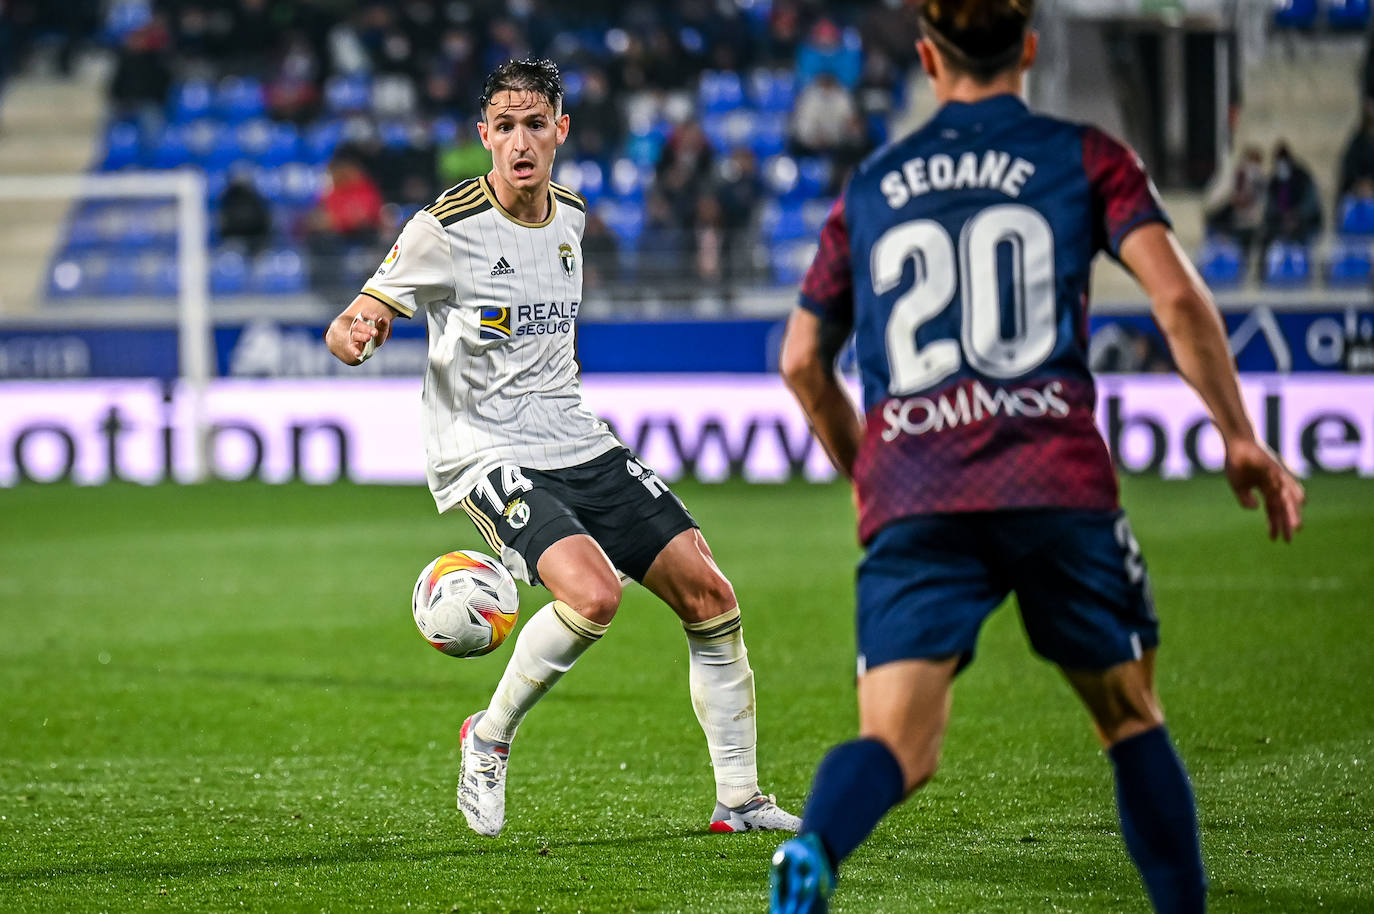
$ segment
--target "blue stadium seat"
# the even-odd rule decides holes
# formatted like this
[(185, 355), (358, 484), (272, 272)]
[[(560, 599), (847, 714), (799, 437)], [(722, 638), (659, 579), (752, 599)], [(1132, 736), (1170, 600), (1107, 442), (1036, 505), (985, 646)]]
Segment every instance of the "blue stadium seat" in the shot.
[(761, 160), (780, 154), (785, 150), (787, 129), (787, 114), (782, 112), (770, 112), (764, 111), (756, 114), (752, 121), (752, 127), (748, 139), (748, 144), (756, 159)]
[(723, 113), (709, 114), (702, 118), (701, 128), (716, 153), (725, 154), (737, 146), (748, 146), (754, 131), (754, 123), (757, 119), (752, 110), (736, 109)]
[(278, 169), (280, 180), (280, 202), (290, 207), (298, 209), (312, 206), (318, 199), (323, 190), (325, 179), (324, 169), (305, 163), (296, 162), (286, 164)]
[(1326, 6), (1327, 20), (1331, 29), (1341, 31), (1362, 31), (1369, 25), (1371, 9), (1369, 0), (1327, 0)]
[(791, 192), (798, 182), (800, 175), (800, 170), (795, 159), (787, 155), (783, 154), (771, 158), (763, 163), (761, 171), (764, 185), (767, 190), (775, 196), (782, 197)]
[(625, 249), (633, 249), (637, 246), (639, 239), (643, 232), (645, 219), (643, 207), (636, 203), (605, 201), (599, 209), (600, 215), (607, 226), (617, 237)]
[(100, 296), (126, 296), (135, 294), (139, 291), (140, 281), (133, 261), (129, 257), (117, 256), (113, 257), (93, 257), (86, 261), (89, 277), (88, 294)]
[(763, 172), (765, 185), (772, 193), (782, 199), (799, 201), (813, 198), (825, 191), (830, 181), (832, 167), (827, 160), (817, 157), (794, 159), (786, 155), (778, 155), (765, 162)]
[(193, 127), (190, 137), (192, 151), (197, 155), (198, 163), (207, 170), (226, 169), (241, 159), (245, 158), (245, 152), (240, 146), (237, 131), (217, 122), (207, 122), (214, 126), (202, 135), (199, 131), (200, 126), (208, 123), (203, 121)]
[(556, 163), (552, 176), (553, 181), (580, 192), (582, 173), (578, 162), (571, 160)]
[(179, 125), (171, 125), (146, 136), (142, 152), (142, 164), (149, 168), (160, 169), (176, 168), (191, 161), (192, 154), (187, 141), (186, 127)]
[(1265, 253), (1264, 282), (1273, 286), (1293, 287), (1306, 285), (1310, 279), (1310, 260), (1307, 248), (1303, 245), (1281, 242), (1273, 242)]
[(701, 30), (691, 26), (683, 26), (678, 29), (677, 36), (679, 46), (686, 51), (689, 55), (698, 57), (704, 54), (706, 50), (706, 42)]
[(231, 248), (227, 248), (214, 251), (211, 261), (210, 287), (213, 295), (229, 295), (243, 293), (247, 288), (249, 276), (249, 265), (247, 259), (242, 252)]
[(776, 283), (786, 285), (796, 285), (800, 283), (815, 254), (817, 246), (814, 241), (800, 240), (771, 245), (769, 249), (769, 260), (771, 272)]
[(214, 108), (217, 115), (223, 120), (229, 123), (238, 123), (249, 119), (263, 116), (266, 110), (265, 95), (261, 82), (255, 78), (243, 76), (226, 76), (221, 81), (215, 93)]
[(177, 215), (174, 202), (131, 202), (112, 205), (111, 212), (112, 221), (109, 225), (108, 244), (130, 250), (146, 250), (156, 248), (171, 250), (175, 245), (177, 225)]
[(595, 160), (565, 161), (555, 169), (554, 181), (578, 192), (590, 202), (600, 199), (606, 188), (606, 178), (601, 166)]
[(378, 133), (385, 147), (392, 150), (405, 149), (411, 147), (411, 125), (403, 121), (388, 120), (378, 125)]
[(150, 203), (142, 207), (138, 217), (142, 224), (142, 231), (147, 238), (150, 245), (160, 245), (173, 250), (176, 244), (179, 222), (176, 202), (168, 200)]
[(150, 23), (152, 19), (151, 0), (116, 0), (109, 6), (105, 20), (103, 36), (110, 45), (121, 45), (126, 36)]
[(648, 134), (631, 134), (626, 144), (626, 153), (636, 164), (651, 166), (658, 160), (662, 147), (662, 140)]
[(1286, 29), (1311, 29), (1317, 20), (1318, 10), (1317, 0), (1277, 0), (1274, 16), (1275, 27)]
[(316, 164), (326, 164), (332, 157), (335, 149), (342, 140), (344, 129), (343, 122), (338, 120), (325, 120), (313, 124), (306, 130), (302, 144), (301, 153), (305, 161)]
[(254, 259), (249, 282), (249, 290), (256, 293), (270, 295), (299, 293), (305, 291), (308, 285), (304, 258), (296, 250), (289, 248), (265, 250)]
[(254, 185), (261, 196), (270, 203), (279, 203), (284, 201), (285, 194), (284, 177), (280, 169), (272, 168), (254, 168), (253, 173)]
[(834, 204), (834, 198), (819, 197), (804, 201), (802, 205), (802, 217), (809, 237), (817, 238)]
[(768, 215), (768, 226), (765, 233), (770, 245), (777, 246), (785, 242), (814, 237), (809, 228), (804, 212), (804, 204), (800, 201), (786, 201), (779, 204), (774, 214), (772, 210)]
[(67, 252), (72, 253), (92, 249), (106, 242), (105, 228), (102, 217), (111, 204), (107, 202), (88, 202), (82, 205), (74, 206), (68, 215), (68, 227), (66, 243)]
[(589, 203), (600, 199), (606, 188), (606, 181), (605, 174), (600, 164), (593, 160), (584, 160), (578, 163), (581, 180), (578, 190), (586, 198)]
[(579, 103), (585, 88), (585, 76), (580, 70), (568, 69), (561, 72), (564, 86), (564, 94), (565, 110), (569, 108), (575, 109)]
[(193, 80), (175, 85), (172, 90), (168, 113), (171, 123), (185, 123), (211, 116), (213, 107), (214, 95), (210, 82), (202, 80)]
[(764, 68), (756, 68), (748, 74), (749, 97), (755, 107), (762, 111), (785, 114), (790, 112), (795, 105), (796, 87), (795, 76), (789, 71)]
[(210, 157), (217, 144), (225, 137), (232, 133), (221, 120), (210, 118), (204, 118), (178, 127), (185, 141), (191, 156), (198, 161), (203, 162)]
[(104, 153), (101, 166), (102, 170), (113, 171), (137, 164), (140, 156), (140, 134), (136, 125), (126, 122), (114, 122), (107, 128), (104, 144)]
[[(219, 199), (227, 188), (229, 181), (231, 169), (214, 169), (204, 171), (204, 177), (206, 184), (206, 201), (212, 208), (218, 205)], [(244, 168), (245, 166), (241, 164), (235, 168)]]
[(441, 147), (453, 145), (458, 141), (460, 130), (458, 123), (455, 119), (447, 117), (441, 117), (435, 119), (431, 125), (431, 138), (435, 145)]
[(176, 295), (178, 287), (178, 267), (175, 254), (164, 252), (151, 252), (139, 256), (135, 261), (134, 268), (135, 280), (134, 293), (141, 295), (164, 297)]
[(1374, 235), (1374, 199), (1349, 196), (1342, 199), (1339, 229), (1341, 234), (1353, 236), (1369, 236)]
[(698, 89), (698, 104), (704, 113), (719, 113), (732, 111), (744, 105), (745, 99), (742, 83), (738, 72), (729, 70), (706, 70), (701, 73)]
[(655, 165), (671, 128), (669, 124), (663, 121), (655, 121), (647, 117), (633, 117), (629, 125), (629, 132), (626, 147), (626, 155), (638, 165), (651, 167)]
[(137, 245), (140, 240), (129, 240), (141, 232), (137, 224), (137, 205), (124, 201), (107, 201), (89, 218), (95, 228), (101, 250), (107, 253), (112, 249)]
[(1225, 238), (1209, 238), (1204, 244), (1197, 257), (1197, 265), (1200, 273), (1209, 286), (1216, 288), (1234, 287), (1244, 281), (1244, 257), (1241, 248), (1234, 242)]
[(1368, 287), (1374, 279), (1374, 263), (1369, 244), (1350, 241), (1345, 241), (1338, 245), (1328, 260), (1326, 266), (1326, 278), (1329, 285), (1348, 287), (1355, 286)]
[(261, 166), (268, 167), (280, 166), (297, 159), (300, 145), (299, 134), (294, 126), (288, 123), (276, 123), (263, 119), (256, 119), (242, 123), (234, 132), (242, 154)]
[(371, 106), (371, 81), (365, 74), (339, 74), (329, 78), (325, 87), (325, 100), (327, 110), (332, 113), (343, 114), (365, 111)]
[(729, 132), (727, 126), (727, 121), (730, 115), (725, 113), (711, 113), (702, 116), (700, 124), (705, 135), (713, 150), (718, 154), (727, 151), (730, 146)]
[(798, 160), (798, 179), (788, 196), (804, 199), (811, 199), (822, 193), (830, 182), (832, 166), (828, 159), (817, 157), (806, 157)]
[(653, 180), (653, 171), (649, 168), (642, 168), (628, 157), (623, 157), (615, 160), (612, 164), (609, 181), (611, 193), (616, 197), (623, 200), (641, 201), (645, 187)]

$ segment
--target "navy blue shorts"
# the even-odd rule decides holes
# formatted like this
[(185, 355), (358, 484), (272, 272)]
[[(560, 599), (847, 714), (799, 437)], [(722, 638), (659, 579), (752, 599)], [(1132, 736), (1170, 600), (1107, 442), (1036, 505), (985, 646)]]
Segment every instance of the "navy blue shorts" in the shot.
[(925, 516), (905, 519), (883, 528), (872, 541), (858, 571), (857, 628), (861, 670), (897, 660), (960, 657), (960, 670), (972, 660), (981, 624), (1010, 593), (1015, 593), (1029, 641), (1037, 653), (1062, 667), (1077, 670), (1100, 670), (1140, 657), (1143, 651), (1158, 646), (1158, 625), (1144, 562), (1124, 512), (1043, 509)]

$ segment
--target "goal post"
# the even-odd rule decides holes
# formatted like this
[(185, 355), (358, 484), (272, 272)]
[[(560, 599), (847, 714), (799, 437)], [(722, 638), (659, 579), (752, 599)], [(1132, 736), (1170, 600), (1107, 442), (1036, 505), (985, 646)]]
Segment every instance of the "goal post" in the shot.
[[(210, 316), (209, 235), (205, 177), (199, 171), (183, 169), (174, 171), (97, 174), (0, 176), (0, 214), (9, 236), (22, 235), (28, 227), (47, 229), (32, 233), (42, 236), (36, 247), (21, 253), (31, 276), (32, 300), (0, 307), (0, 323), (22, 315), (26, 321), (63, 323), (72, 321), (60, 302), (49, 301), (48, 290), (62, 287), (69, 274), (56, 275), (58, 255), (76, 243), (71, 229), (77, 216), (88, 203), (170, 201), (174, 207), (174, 281), (167, 290), (175, 299), (175, 311), (165, 315), (177, 324), (178, 376), (185, 388), (195, 444), (185, 469), (187, 481), (201, 482), (207, 478), (209, 437), (205, 408), (206, 391), (215, 372), (214, 335)], [(92, 288), (82, 298), (79, 318), (91, 324), (119, 324), (127, 321), (132, 311), (149, 312), (147, 307), (131, 306), (131, 297)], [(91, 249), (113, 249), (112, 259), (135, 257), (140, 253), (136, 239), (150, 227), (136, 224), (136, 214), (127, 236), (97, 239)], [(3, 270), (11, 284), (23, 289), (14, 264)], [(164, 299), (151, 305), (154, 313), (166, 306), (165, 297), (155, 292), (147, 298)], [(70, 274), (71, 283), (79, 283), (81, 276)], [(41, 210), (27, 210), (29, 204)]]

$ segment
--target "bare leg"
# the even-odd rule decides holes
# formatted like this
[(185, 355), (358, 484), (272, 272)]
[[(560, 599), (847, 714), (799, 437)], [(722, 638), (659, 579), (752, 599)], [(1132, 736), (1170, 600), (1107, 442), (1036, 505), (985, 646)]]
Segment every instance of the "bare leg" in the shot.
[(866, 672), (859, 682), (860, 736), (884, 743), (902, 767), (905, 794), (909, 794), (927, 783), (935, 773), (951, 707), (951, 687), (957, 664), (957, 657), (940, 660), (905, 660), (882, 665)]

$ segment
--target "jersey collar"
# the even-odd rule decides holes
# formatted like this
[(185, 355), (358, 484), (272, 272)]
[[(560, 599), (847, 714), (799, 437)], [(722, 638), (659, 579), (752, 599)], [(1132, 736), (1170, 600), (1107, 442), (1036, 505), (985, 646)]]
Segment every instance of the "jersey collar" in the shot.
[(1029, 110), (1025, 102), (1017, 95), (1007, 93), (993, 96), (974, 103), (952, 101), (947, 103), (939, 109), (932, 121), (943, 126), (956, 127), (967, 127), (994, 121), (1018, 118), (1027, 115)]
[(523, 221), (511, 214), (500, 202), (485, 175), (481, 175), (478, 180), (483, 192), (496, 211), (510, 221), (520, 226), (530, 228), (539, 228), (548, 226), (552, 222), (556, 212), (557, 202), (550, 187), (547, 191), (549, 204), (549, 212), (547, 217), (543, 222), (534, 223)]

